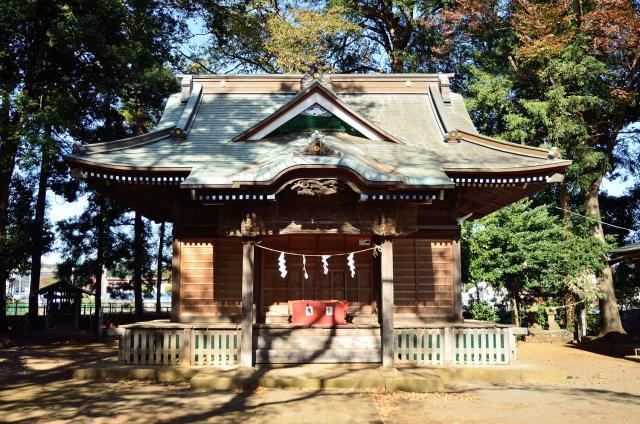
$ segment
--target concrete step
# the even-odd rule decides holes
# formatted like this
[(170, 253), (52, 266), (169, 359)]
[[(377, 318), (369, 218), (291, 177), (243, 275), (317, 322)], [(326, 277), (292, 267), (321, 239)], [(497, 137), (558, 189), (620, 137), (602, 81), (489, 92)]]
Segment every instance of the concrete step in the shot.
[(268, 324), (289, 324), (289, 315), (266, 315), (265, 319), (265, 323)]
[(255, 352), (257, 364), (268, 363), (274, 364), (315, 363), (377, 363), (381, 362), (381, 349), (340, 349), (318, 350), (297, 350), (293, 349), (287, 350), (274, 350), (260, 349)]
[(640, 355), (636, 355), (638, 354), (634, 355), (626, 355), (625, 358), (626, 359), (637, 362), (640, 362)]
[(286, 350), (292, 349), (307, 350), (338, 349), (381, 349), (381, 339), (380, 335), (373, 336), (367, 335), (356, 335), (354, 336), (303, 336), (263, 337), (265, 336), (254, 337), (253, 346), (257, 349)]

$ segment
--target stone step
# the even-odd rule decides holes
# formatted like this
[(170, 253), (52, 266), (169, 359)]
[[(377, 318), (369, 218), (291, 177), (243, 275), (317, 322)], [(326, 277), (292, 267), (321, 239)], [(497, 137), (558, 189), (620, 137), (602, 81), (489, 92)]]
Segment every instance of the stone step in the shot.
[(306, 350), (337, 349), (381, 349), (381, 340), (380, 335), (374, 336), (366, 335), (364, 336), (335, 336), (331, 337), (317, 336), (272, 337), (254, 337), (253, 346), (258, 349), (287, 350), (292, 349)]
[(325, 328), (315, 327), (288, 327), (284, 328), (254, 328), (254, 335), (264, 337), (328, 337), (347, 336), (351, 337), (360, 336), (373, 336), (380, 337), (381, 333), (380, 328), (364, 328), (342, 327)]
[(255, 351), (257, 364), (265, 363), (280, 364), (307, 363), (377, 363), (381, 362), (381, 349), (345, 349), (315, 350), (274, 350), (260, 349)]

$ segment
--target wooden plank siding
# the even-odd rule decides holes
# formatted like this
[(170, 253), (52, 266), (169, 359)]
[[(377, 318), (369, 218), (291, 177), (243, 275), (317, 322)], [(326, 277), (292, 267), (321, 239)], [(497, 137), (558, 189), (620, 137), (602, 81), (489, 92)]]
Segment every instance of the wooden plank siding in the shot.
[(396, 314), (415, 314), (419, 316), (451, 319), (454, 313), (454, 289), (453, 244), (452, 240), (443, 240), (408, 238), (399, 238), (394, 240), (393, 256), (394, 260), (394, 310)]
[(196, 321), (237, 321), (240, 315), (241, 295), (241, 274), (242, 246), (240, 238), (217, 238), (204, 241), (181, 240), (179, 260), (180, 267), (179, 296), (180, 300), (179, 313), (179, 321), (183, 322)]

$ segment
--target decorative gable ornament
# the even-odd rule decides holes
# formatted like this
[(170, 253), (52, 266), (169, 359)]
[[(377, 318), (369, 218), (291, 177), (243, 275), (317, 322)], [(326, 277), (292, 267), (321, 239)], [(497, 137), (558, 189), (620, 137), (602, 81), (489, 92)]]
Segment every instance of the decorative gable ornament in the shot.
[(326, 156), (340, 156), (340, 153), (334, 149), (324, 143), (322, 134), (316, 130), (311, 135), (311, 140), (309, 144), (303, 151), (298, 153), (297, 155)]
[(314, 105), (310, 107), (301, 113), (301, 115), (317, 117), (321, 116), (322, 117), (332, 117), (333, 115), (328, 111), (324, 108), (318, 104), (314, 104)]
[(314, 72), (313, 74), (307, 73), (304, 74), (300, 81), (300, 89), (301, 91), (306, 89), (313, 85), (316, 81), (322, 85), (327, 89), (332, 90), (332, 82), (330, 77), (331, 73), (324, 71), (320, 72)]

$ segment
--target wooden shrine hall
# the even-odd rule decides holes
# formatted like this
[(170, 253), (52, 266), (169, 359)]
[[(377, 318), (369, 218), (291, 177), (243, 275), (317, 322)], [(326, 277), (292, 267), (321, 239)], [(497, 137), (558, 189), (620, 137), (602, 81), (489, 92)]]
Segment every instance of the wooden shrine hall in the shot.
[(380, 362), (389, 367), (397, 363), (507, 363), (514, 353), (513, 327), (462, 321), (460, 222), (486, 215), (562, 179), (561, 173), (569, 164), (554, 147), (548, 150), (500, 141), (478, 133), (466, 109), (463, 98), (450, 90), (451, 74), (317, 75), (183, 75), (180, 92), (170, 97), (157, 128), (148, 134), (106, 143), (77, 145), (66, 159), (76, 177), (153, 220), (173, 222), (172, 320), (129, 325), (121, 342), (121, 357), (126, 363), (202, 365), (314, 362)]

